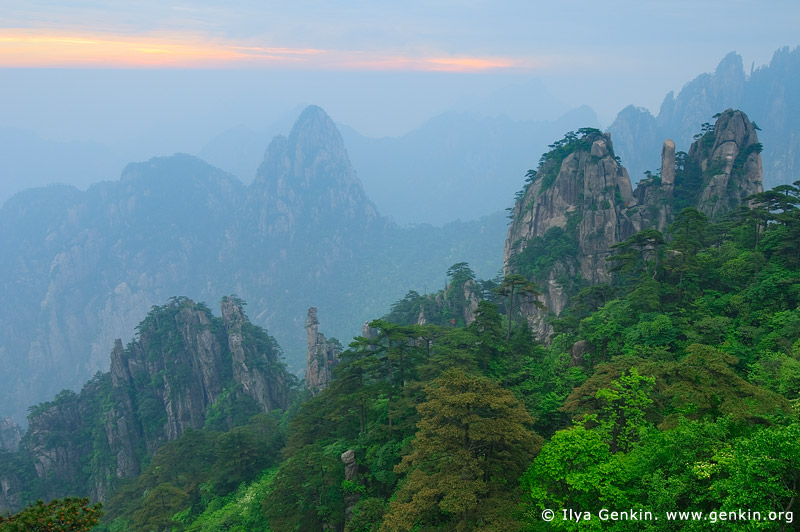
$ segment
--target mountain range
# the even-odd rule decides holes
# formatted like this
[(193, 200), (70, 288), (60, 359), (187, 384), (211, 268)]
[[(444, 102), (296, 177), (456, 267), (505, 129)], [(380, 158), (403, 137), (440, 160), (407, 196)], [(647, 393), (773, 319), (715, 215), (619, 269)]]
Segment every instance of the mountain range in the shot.
[(365, 320), (383, 312), (410, 287), (422, 291), (443, 286), (445, 270), (455, 262), (470, 261), (481, 275), (492, 278), (499, 270), (505, 221), (500, 214), (469, 222), (457, 222), (441, 227), (424, 226), (402, 229), (380, 215), (365, 193), (351, 165), (336, 126), (322, 109), (312, 106), (302, 112), (288, 137), (278, 136), (271, 142), (255, 179), (250, 185), (192, 156), (177, 154), (127, 166), (119, 181), (98, 183), (85, 191), (62, 185), (29, 190), (13, 197), (0, 208), (0, 246), (6, 251), (0, 258), (1, 295), (6, 303), (0, 312), (0, 368), (6, 384), (0, 394), (1, 414), (22, 422), (29, 404), (47, 399), (63, 388), (78, 388), (91, 374), (108, 369), (108, 354), (115, 338), (129, 339), (150, 308), (175, 295), (213, 302), (233, 293), (248, 301), (253, 322), (268, 327), (284, 348), (291, 371), (301, 370), (305, 355), (304, 323), (308, 307), (317, 306), (328, 331), (345, 339), (356, 334)]

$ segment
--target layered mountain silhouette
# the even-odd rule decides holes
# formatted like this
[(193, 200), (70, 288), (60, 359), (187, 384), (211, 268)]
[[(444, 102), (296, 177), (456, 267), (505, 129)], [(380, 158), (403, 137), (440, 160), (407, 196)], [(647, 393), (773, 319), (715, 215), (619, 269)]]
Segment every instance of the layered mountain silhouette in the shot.
[(306, 353), (304, 326), (307, 308), (317, 306), (333, 334), (347, 339), (357, 333), (365, 320), (381, 314), (408, 289), (439, 288), (444, 282), (444, 272), (454, 262), (469, 261), (484, 276), (491, 277), (499, 270), (504, 222), (502, 215), (469, 223), (401, 229), (382, 217), (367, 197), (351, 165), (338, 129), (322, 109), (313, 105), (302, 112), (288, 137), (276, 137), (269, 146), (255, 180), (250, 185), (192, 156), (181, 154), (128, 165), (118, 181), (95, 184), (85, 192), (63, 185), (30, 190), (14, 196), (0, 210), (0, 274), (5, 281), (0, 287), (0, 367), (5, 385), (0, 393), (1, 414), (22, 422), (27, 406), (52, 396), (64, 387), (76, 389), (97, 371), (107, 369), (108, 354), (116, 338), (129, 339), (151, 307), (175, 295), (211, 302), (234, 293), (249, 302), (249, 314), (256, 324), (267, 327), (285, 349), (290, 370), (301, 370)]

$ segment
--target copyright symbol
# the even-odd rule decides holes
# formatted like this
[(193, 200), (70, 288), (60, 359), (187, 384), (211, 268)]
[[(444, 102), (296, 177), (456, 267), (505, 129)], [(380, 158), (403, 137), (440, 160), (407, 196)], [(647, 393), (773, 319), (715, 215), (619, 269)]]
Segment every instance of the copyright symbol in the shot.
[(554, 511), (550, 509), (545, 509), (542, 513), (542, 519), (545, 521), (549, 522), (553, 520), (554, 518)]

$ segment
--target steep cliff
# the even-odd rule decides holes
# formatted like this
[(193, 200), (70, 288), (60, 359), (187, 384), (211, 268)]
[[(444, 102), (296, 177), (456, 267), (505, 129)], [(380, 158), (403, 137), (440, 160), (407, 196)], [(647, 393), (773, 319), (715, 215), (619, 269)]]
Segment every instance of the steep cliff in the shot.
[(212, 428), (226, 430), (244, 422), (253, 414), (287, 407), (293, 378), (286, 372), (277, 343), (263, 330), (252, 325), (244, 314), (241, 300), (227, 296), (221, 302), (223, 318), (214, 317), (206, 306), (184, 298), (174, 298), (161, 307), (154, 307), (138, 328), (138, 337), (125, 347), (117, 340), (111, 353), (111, 371), (104, 374), (99, 373), (77, 394), (66, 389), (52, 401), (32, 408), (27, 432), (22, 441), (17, 463), (31, 462), (42, 487), (41, 497), (51, 498), (72, 494), (81, 494), (103, 501), (118, 479), (132, 477), (140, 473), (143, 464), (163, 442), (177, 439), (187, 429)]
[(748, 197), (762, 191), (762, 178), (761, 145), (754, 125), (743, 112), (729, 109), (716, 115), (713, 127), (707, 124), (703, 132), (696, 135), (688, 153), (682, 152), (676, 154), (674, 141), (668, 140), (664, 142), (660, 175), (652, 176), (640, 183), (635, 190), (635, 196), (641, 208), (643, 227), (652, 227), (663, 231), (681, 208), (694, 207), (713, 219), (718, 218), (731, 211)]
[[(585, 129), (572, 134), (551, 146), (551, 150), (542, 157), (538, 171), (530, 172), (528, 182), (515, 203), (504, 252), (505, 273), (520, 273), (540, 284), (545, 311), (558, 315), (567, 304), (572, 293), (581, 285), (607, 283), (611, 280), (607, 258), (611, 246), (625, 239), (640, 229), (641, 225), (627, 172), (615, 156), (610, 137), (592, 129)], [(524, 309), (531, 323), (536, 325), (543, 337), (548, 330), (541, 320), (542, 312), (534, 304)]]
[(316, 395), (327, 387), (333, 377), (333, 369), (339, 361), (338, 357), (343, 348), (336, 339), (327, 340), (323, 333), (319, 333), (319, 322), (317, 318), (317, 307), (310, 307), (307, 314), (306, 328), (308, 345), (306, 370), (305, 377), (306, 387), (311, 391), (312, 395)]
[(505, 273), (519, 273), (538, 284), (542, 291), (543, 310), (532, 304), (523, 305), (522, 312), (538, 330), (540, 337), (545, 340), (551, 331), (543, 317), (548, 314), (558, 316), (582, 286), (611, 283), (612, 277), (607, 259), (613, 246), (643, 229), (665, 230), (683, 207), (695, 207), (712, 219), (724, 216), (751, 195), (760, 192), (762, 179), (761, 150), (755, 127), (743, 112), (729, 109), (715, 116), (717, 121), (697, 136), (688, 154), (676, 151), (673, 140), (665, 140), (661, 152), (661, 175), (651, 175), (632, 191), (627, 172), (615, 156), (609, 135), (588, 128), (569, 134), (542, 157), (538, 170), (529, 172), (528, 182), (515, 203), (505, 247)]

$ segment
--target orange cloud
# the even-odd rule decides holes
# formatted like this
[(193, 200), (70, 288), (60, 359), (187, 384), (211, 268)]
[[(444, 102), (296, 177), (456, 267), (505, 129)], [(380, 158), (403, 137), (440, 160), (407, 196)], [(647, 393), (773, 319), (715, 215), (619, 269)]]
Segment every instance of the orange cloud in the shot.
[(0, 67), (219, 67), (258, 64), (302, 62), (309, 56), (326, 53), (324, 50), (238, 46), (197, 37), (169, 38), (122, 36), (98, 36), (45, 34), (17, 30), (7, 31), (0, 30)]
[(307, 48), (266, 47), (230, 42), (193, 35), (161, 37), (155, 36), (85, 35), (45, 33), (41, 31), (13, 29), (0, 30), (0, 67), (20, 67), (183, 68), (254, 67), (275, 65), (334, 70), (396, 70), (474, 72), (496, 69), (531, 68), (532, 63), (508, 58), (484, 57), (422, 57)]

